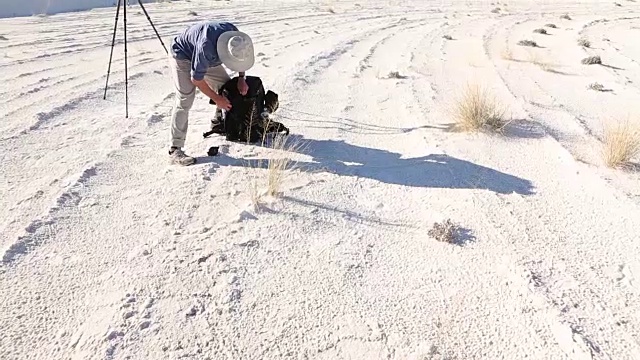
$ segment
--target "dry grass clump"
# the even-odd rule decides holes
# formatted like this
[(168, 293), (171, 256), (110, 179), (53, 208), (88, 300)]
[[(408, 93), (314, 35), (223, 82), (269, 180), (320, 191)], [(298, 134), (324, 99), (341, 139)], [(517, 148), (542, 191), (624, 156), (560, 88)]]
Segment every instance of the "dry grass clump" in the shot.
[(598, 64), (602, 64), (602, 60), (601, 60), (600, 56), (589, 56), (589, 57), (582, 59), (581, 62), (582, 64), (589, 65)]
[(443, 35), (443, 38), (447, 40), (453, 40), (452, 36), (448, 35)]
[(501, 51), (501, 58), (505, 60), (512, 61), (516, 60), (515, 59), (511, 50), (509, 47), (507, 47)]
[(624, 122), (609, 123), (604, 127), (603, 150), (603, 156), (605, 164), (612, 168), (625, 168), (632, 167), (631, 160), (640, 154), (640, 127), (631, 125), (628, 120)]
[(586, 39), (582, 38), (580, 39), (579, 39), (577, 43), (579, 45), (583, 47), (589, 48), (591, 45), (590, 41)]
[(541, 28), (539, 28), (532, 31), (535, 33), (537, 33), (546, 35), (549, 33), (545, 30), (547, 29)]
[(529, 52), (529, 61), (543, 70), (549, 72), (556, 72), (558, 71), (554, 69), (554, 65), (545, 61), (544, 60), (540, 55), (534, 52)]
[[(250, 194), (251, 200), (255, 208), (259, 208), (265, 196), (272, 197), (278, 197), (282, 192), (282, 186), (289, 172), (298, 170), (294, 160), (287, 155), (293, 153), (299, 153), (302, 149), (302, 142), (297, 138), (291, 139), (289, 135), (276, 133), (269, 143), (265, 135), (262, 140), (262, 145), (271, 150), (271, 155), (266, 159), (259, 159), (256, 164), (251, 166), (255, 171), (256, 177), (250, 185)], [(266, 169), (266, 178), (260, 175)]]
[(522, 40), (518, 42), (518, 45), (523, 46), (538, 47), (537, 43), (535, 41), (529, 40)]
[(601, 91), (601, 92), (605, 91), (605, 89), (603, 85), (599, 83), (595, 82), (588, 85), (588, 89), (594, 90), (597, 91)]
[(546, 24), (545, 27), (554, 28), (554, 29), (558, 27), (554, 24), (550, 23), (551, 24)]
[(504, 128), (509, 122), (505, 119), (506, 109), (498, 102), (494, 98), (489, 96), (488, 92), (476, 85), (472, 86), (468, 86), (454, 107), (453, 111), (453, 115), (455, 119), (455, 127), (460, 130), (465, 131), (479, 131), (484, 130), (501, 133)]
[[(267, 186), (267, 190), (266, 194), (269, 196), (275, 196), (280, 193), (280, 189), (283, 181), (285, 171), (288, 167), (292, 159), (286, 157), (273, 157), (269, 159), (267, 167), (268, 171)], [(272, 149), (283, 151), (289, 151), (293, 148), (287, 144), (287, 135), (277, 134), (273, 137), (272, 145)]]
[(572, 19), (569, 15), (565, 13), (566, 14), (564, 14), (560, 17), (561, 19), (572, 20)]
[(193, 16), (198, 16), (198, 13), (194, 11), (190, 11), (189, 10), (188, 15)]

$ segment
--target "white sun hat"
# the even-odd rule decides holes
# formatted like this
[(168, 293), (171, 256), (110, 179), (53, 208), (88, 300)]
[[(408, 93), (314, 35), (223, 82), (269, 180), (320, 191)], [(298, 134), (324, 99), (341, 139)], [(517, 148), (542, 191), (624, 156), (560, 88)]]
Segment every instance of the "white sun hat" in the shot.
[(254, 50), (251, 38), (245, 33), (238, 31), (226, 31), (220, 35), (217, 44), (217, 49), (220, 60), (229, 69), (236, 72), (244, 72), (249, 69), (254, 65)]

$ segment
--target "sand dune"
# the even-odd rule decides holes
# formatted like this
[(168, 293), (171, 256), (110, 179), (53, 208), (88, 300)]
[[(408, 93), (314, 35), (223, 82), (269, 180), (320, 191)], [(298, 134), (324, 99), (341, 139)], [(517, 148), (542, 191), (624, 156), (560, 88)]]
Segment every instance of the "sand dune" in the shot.
[[(124, 62), (122, 26), (118, 30), (107, 98), (103, 99), (114, 17), (114, 8), (44, 16), (0, 19), (0, 276), (0, 359), (640, 359), (640, 193), (637, 155), (619, 168), (608, 167), (602, 156), (607, 126), (625, 120), (640, 127), (640, 3), (633, 1), (478, 2), (408, 1), (188, 1), (144, 5), (166, 44), (189, 23), (215, 17), (231, 20), (253, 37), (258, 56), (251, 72), (281, 97), (275, 118), (291, 128), (288, 143), (300, 145), (289, 151), (251, 144), (228, 143), (221, 137), (201, 138), (215, 110), (200, 93), (192, 110), (186, 152), (199, 158), (195, 167), (169, 166), (167, 152), (173, 93), (163, 48), (138, 6), (128, 8), (129, 119), (124, 117)], [(505, 107), (507, 124), (501, 133), (456, 131), (454, 110), (467, 85), (479, 85)], [(255, 165), (285, 152), (295, 167), (285, 173), (276, 197), (262, 196), (270, 170)], [(429, 230), (449, 218), (459, 229), (452, 243), (437, 241)], [(583, 65), (587, 56), (600, 56), (603, 64)], [(219, 156), (207, 157), (208, 147), (222, 146)], [(522, 40), (535, 41), (536, 47), (518, 45)]]

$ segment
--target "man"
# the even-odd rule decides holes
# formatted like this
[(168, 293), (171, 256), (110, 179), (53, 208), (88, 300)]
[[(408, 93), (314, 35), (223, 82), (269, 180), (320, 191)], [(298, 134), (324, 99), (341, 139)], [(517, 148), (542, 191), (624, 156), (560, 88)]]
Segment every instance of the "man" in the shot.
[(176, 97), (171, 118), (171, 147), (169, 151), (171, 163), (182, 165), (191, 165), (196, 162), (195, 158), (186, 155), (182, 149), (185, 143), (188, 126), (189, 111), (193, 104), (197, 88), (216, 103), (216, 118), (221, 121), (222, 110), (229, 110), (231, 105), (228, 99), (218, 93), (221, 86), (231, 79), (224, 67), (239, 74), (238, 89), (241, 94), (245, 95), (249, 89), (245, 79), (245, 71), (251, 68), (254, 63), (254, 57), (252, 39), (246, 34), (239, 31), (236, 26), (228, 22), (204, 21), (190, 26), (182, 33), (173, 39), (169, 58), (170, 68), (176, 91)]

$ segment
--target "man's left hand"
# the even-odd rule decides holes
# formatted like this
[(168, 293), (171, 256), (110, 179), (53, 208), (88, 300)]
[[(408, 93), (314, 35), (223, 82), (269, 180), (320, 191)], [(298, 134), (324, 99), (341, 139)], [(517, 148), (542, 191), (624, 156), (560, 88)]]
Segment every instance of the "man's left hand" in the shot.
[(240, 77), (238, 80), (238, 91), (241, 93), (239, 94), (246, 95), (247, 93), (249, 88), (244, 78)]

